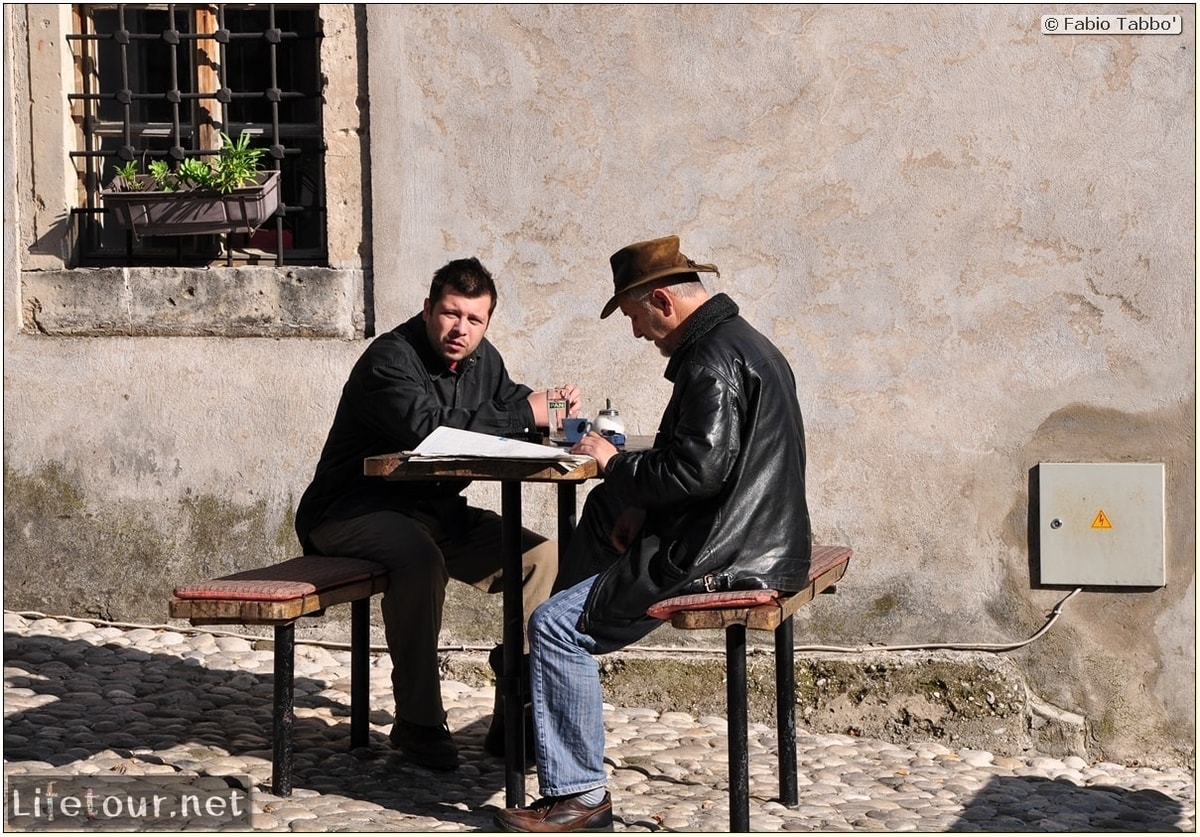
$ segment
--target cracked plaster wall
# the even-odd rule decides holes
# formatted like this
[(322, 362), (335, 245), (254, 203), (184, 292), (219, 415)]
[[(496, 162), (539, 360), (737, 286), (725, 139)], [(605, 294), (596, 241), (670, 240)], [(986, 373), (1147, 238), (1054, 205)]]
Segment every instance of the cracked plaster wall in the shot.
[[(1090, 756), (1195, 761), (1195, 7), (1137, 6), (1138, 11), (1183, 12), (1183, 36), (1049, 37), (1038, 34), (1039, 6), (498, 6), (370, 6), (367, 11), (370, 98), (371, 288), (377, 330), (385, 330), (418, 309), (432, 271), (449, 258), (475, 253), (501, 278), (501, 299), (491, 333), (517, 378), (536, 384), (580, 382), (593, 409), (610, 396), (633, 433), (651, 433), (668, 391), (657, 352), (632, 340), (622, 319), (596, 319), (611, 285), (607, 256), (630, 241), (678, 232), (688, 256), (720, 266), (713, 289), (728, 292), (793, 362), (808, 426), (810, 502), (818, 540), (851, 544), (858, 555), (837, 597), (821, 599), (798, 616), (799, 643), (1008, 642), (1032, 635), (1065, 591), (1038, 589), (1026, 538), (1029, 471), (1040, 461), (1155, 461), (1167, 463), (1167, 587), (1158, 590), (1082, 592), (1043, 640), (1010, 655), (1043, 701), (1087, 719)], [(290, 516), (318, 454), (345, 374), (364, 345), (360, 340), (40, 337), (19, 332), (21, 240), (5, 223), (5, 591), (9, 607), (78, 608), (125, 617), (159, 619), (171, 580), (288, 554)], [(18, 229), (28, 217), (28, 151), (19, 138), (29, 116), (8, 104), (5, 140), (6, 213)], [(495, 605), (456, 589), (447, 636), (470, 639), (475, 614)], [(551, 495), (530, 490), (530, 524), (551, 531)], [(126, 556), (146, 556), (146, 586), (123, 593)], [(37, 581), (49, 565), (65, 580), (51, 589)], [(476, 487), (475, 500), (497, 504), (495, 491)]]

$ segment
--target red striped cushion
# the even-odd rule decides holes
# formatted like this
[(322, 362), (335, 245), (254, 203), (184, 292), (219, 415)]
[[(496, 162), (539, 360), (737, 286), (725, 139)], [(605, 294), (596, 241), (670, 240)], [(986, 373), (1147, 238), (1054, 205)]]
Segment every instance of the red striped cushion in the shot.
[(281, 563), (175, 587), (174, 594), (177, 599), (216, 599), (282, 601), (315, 594), (324, 590), (369, 579), (384, 574), (386, 570), (378, 564), (358, 559), (326, 556), (302, 556)]
[(705, 610), (744, 607), (751, 607), (775, 603), (780, 595), (779, 591), (768, 589), (717, 592), (692, 594), (675, 597), (657, 603), (646, 610), (649, 616), (664, 620), (669, 619), (674, 612), (689, 610)]

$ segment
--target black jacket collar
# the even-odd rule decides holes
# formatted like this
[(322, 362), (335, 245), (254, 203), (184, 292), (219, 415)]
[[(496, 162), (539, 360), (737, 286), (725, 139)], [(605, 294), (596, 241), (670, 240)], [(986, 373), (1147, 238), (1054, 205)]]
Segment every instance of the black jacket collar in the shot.
[(680, 342), (669, 359), (664, 375), (667, 380), (674, 382), (687, 349), (701, 338), (713, 328), (739, 314), (739, 309), (735, 302), (723, 292), (712, 297), (693, 313), (683, 325), (684, 331)]

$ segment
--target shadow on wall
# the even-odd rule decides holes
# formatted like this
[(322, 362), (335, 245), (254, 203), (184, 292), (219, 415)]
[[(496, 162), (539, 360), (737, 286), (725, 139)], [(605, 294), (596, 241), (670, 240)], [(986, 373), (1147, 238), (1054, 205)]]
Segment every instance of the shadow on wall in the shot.
[(1012, 832), (1035, 831), (1060, 832), (1183, 832), (1178, 823), (1182, 814), (1182, 805), (1168, 795), (1150, 789), (1133, 791), (1124, 788), (1102, 785), (1080, 786), (1064, 778), (1052, 779), (1035, 776), (996, 776), (967, 802), (963, 815), (949, 827), (948, 831)]

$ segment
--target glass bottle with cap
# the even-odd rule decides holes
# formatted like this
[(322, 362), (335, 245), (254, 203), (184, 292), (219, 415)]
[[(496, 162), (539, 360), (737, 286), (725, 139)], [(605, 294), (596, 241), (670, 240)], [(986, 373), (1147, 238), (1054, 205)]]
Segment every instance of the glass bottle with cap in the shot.
[(606, 398), (606, 408), (600, 411), (592, 426), (593, 430), (604, 435), (624, 434), (624, 426), (618, 410), (612, 408), (611, 399)]

